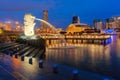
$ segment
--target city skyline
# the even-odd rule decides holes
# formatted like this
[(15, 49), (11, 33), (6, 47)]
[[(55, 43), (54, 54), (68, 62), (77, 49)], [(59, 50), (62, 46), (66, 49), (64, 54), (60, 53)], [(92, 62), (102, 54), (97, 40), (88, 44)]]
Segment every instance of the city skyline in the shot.
[(12, 0), (5, 0), (0, 2), (0, 21), (14, 20), (19, 21), (23, 24), (23, 18), (25, 14), (26, 13), (30, 13), (39, 18), (43, 18), (43, 10), (48, 10), (48, 22), (49, 22), (56, 27), (65, 29), (69, 26), (68, 25), (72, 23), (72, 18), (75, 14), (76, 15), (80, 17), (80, 22), (90, 24), (92, 24), (94, 19), (100, 19), (104, 20), (105, 18), (109, 18), (113, 16), (118, 16), (120, 15), (120, 11), (119, 0), (113, 1), (115, 0), (108, 1), (110, 0), (91, 0), (93, 1), (85, 0), (77, 0), (73, 2), (74, 1), (67, 1), (69, 0), (64, 1), (62, 0), (58, 1), (54, 0), (45, 0), (47, 1), (41, 0), (18, 0), (20, 1)]
[(63, 0), (2, 0), (0, 3), (0, 80), (57, 80), (114, 80), (120, 80), (120, 75), (119, 77), (120, 69), (120, 4), (119, 6), (120, 0)]

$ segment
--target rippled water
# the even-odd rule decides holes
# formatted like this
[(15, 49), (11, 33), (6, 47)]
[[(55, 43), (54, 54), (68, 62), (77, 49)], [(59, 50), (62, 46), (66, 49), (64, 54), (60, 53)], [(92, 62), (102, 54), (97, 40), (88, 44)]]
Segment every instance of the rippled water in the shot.
[(81, 69), (87, 71), (93, 72), (103, 75), (111, 77), (118, 79), (120, 79), (119, 75), (120, 73), (120, 36), (111, 36), (111, 41), (108, 41), (112, 43), (106, 45), (98, 44), (79, 44), (75, 45), (78, 47), (64, 48), (48, 48), (46, 52), (46, 59), (47, 61), (51, 61), (56, 63), (61, 64), (72, 66), (76, 68)]

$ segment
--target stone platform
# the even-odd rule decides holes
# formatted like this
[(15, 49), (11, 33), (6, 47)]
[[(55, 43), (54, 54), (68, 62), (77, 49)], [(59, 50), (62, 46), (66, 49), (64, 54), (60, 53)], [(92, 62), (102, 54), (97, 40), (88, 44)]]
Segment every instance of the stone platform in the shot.
[[(57, 64), (50, 62), (43, 61), (43, 65), (41, 68), (39, 65), (39, 61), (37, 59), (33, 58), (33, 63), (31, 64), (29, 64), (28, 59), (29, 61), (29, 57), (25, 57), (25, 60), (23, 61), (22, 62), (20, 57), (16, 58), (15, 58), (14, 54), (12, 57), (8, 55), (1, 53), (0, 54), (0, 79), (3, 80), (17, 80), (15, 79), (20, 80), (116, 80), (114, 79), (109, 78), (105, 76), (104, 76), (89, 72), (81, 71), (83, 70), (78, 70), (72, 67), (64, 65), (58, 64)], [(7, 77), (9, 78), (6, 78)]]

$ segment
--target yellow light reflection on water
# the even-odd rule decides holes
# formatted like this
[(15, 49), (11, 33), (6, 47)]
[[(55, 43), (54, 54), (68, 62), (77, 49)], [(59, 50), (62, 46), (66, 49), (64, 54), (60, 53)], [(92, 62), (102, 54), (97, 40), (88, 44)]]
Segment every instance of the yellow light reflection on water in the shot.
[[(25, 60), (24, 61), (21, 61), (21, 58), (19, 57), (18, 58), (15, 58), (13, 57), (11, 58), (12, 65), (14, 67), (15, 71), (21, 72), (21, 74), (25, 75), (25, 77), (29, 77), (27, 76), (29, 74), (32, 75), (33, 74), (33, 75), (35, 74), (38, 73), (38, 69), (39, 69), (38, 62), (37, 59), (34, 58), (32, 58), (33, 59), (33, 64), (29, 64), (29, 57), (25, 57)], [(28, 73), (26, 75), (22, 73), (23, 71), (24, 73)], [(19, 70), (19, 71), (18, 70)], [(33, 73), (34, 73), (34, 74)]]
[[(63, 46), (59, 47), (61, 46), (55, 48), (55, 47), (48, 48), (46, 54), (46, 58), (49, 62), (50, 61), (61, 63), (74, 65), (73, 64), (75, 65), (73, 66), (77, 66), (81, 63), (87, 64), (90, 65), (91, 63), (91, 66), (95, 66), (100, 63), (102, 62), (107, 64), (109, 65), (110, 61), (110, 48), (109, 44), (108, 46), (93, 44), (79, 44), (69, 45), (69, 43), (66, 47), (66, 48)], [(69, 47), (72, 46), (74, 47)]]

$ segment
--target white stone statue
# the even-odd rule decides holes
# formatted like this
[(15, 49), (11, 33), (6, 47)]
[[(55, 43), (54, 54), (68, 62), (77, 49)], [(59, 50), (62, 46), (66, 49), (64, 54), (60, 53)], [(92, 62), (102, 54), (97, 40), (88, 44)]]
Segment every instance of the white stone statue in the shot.
[(25, 14), (24, 19), (24, 32), (25, 36), (33, 36), (35, 34), (34, 30), (35, 22), (34, 24), (35, 17), (30, 14)]

